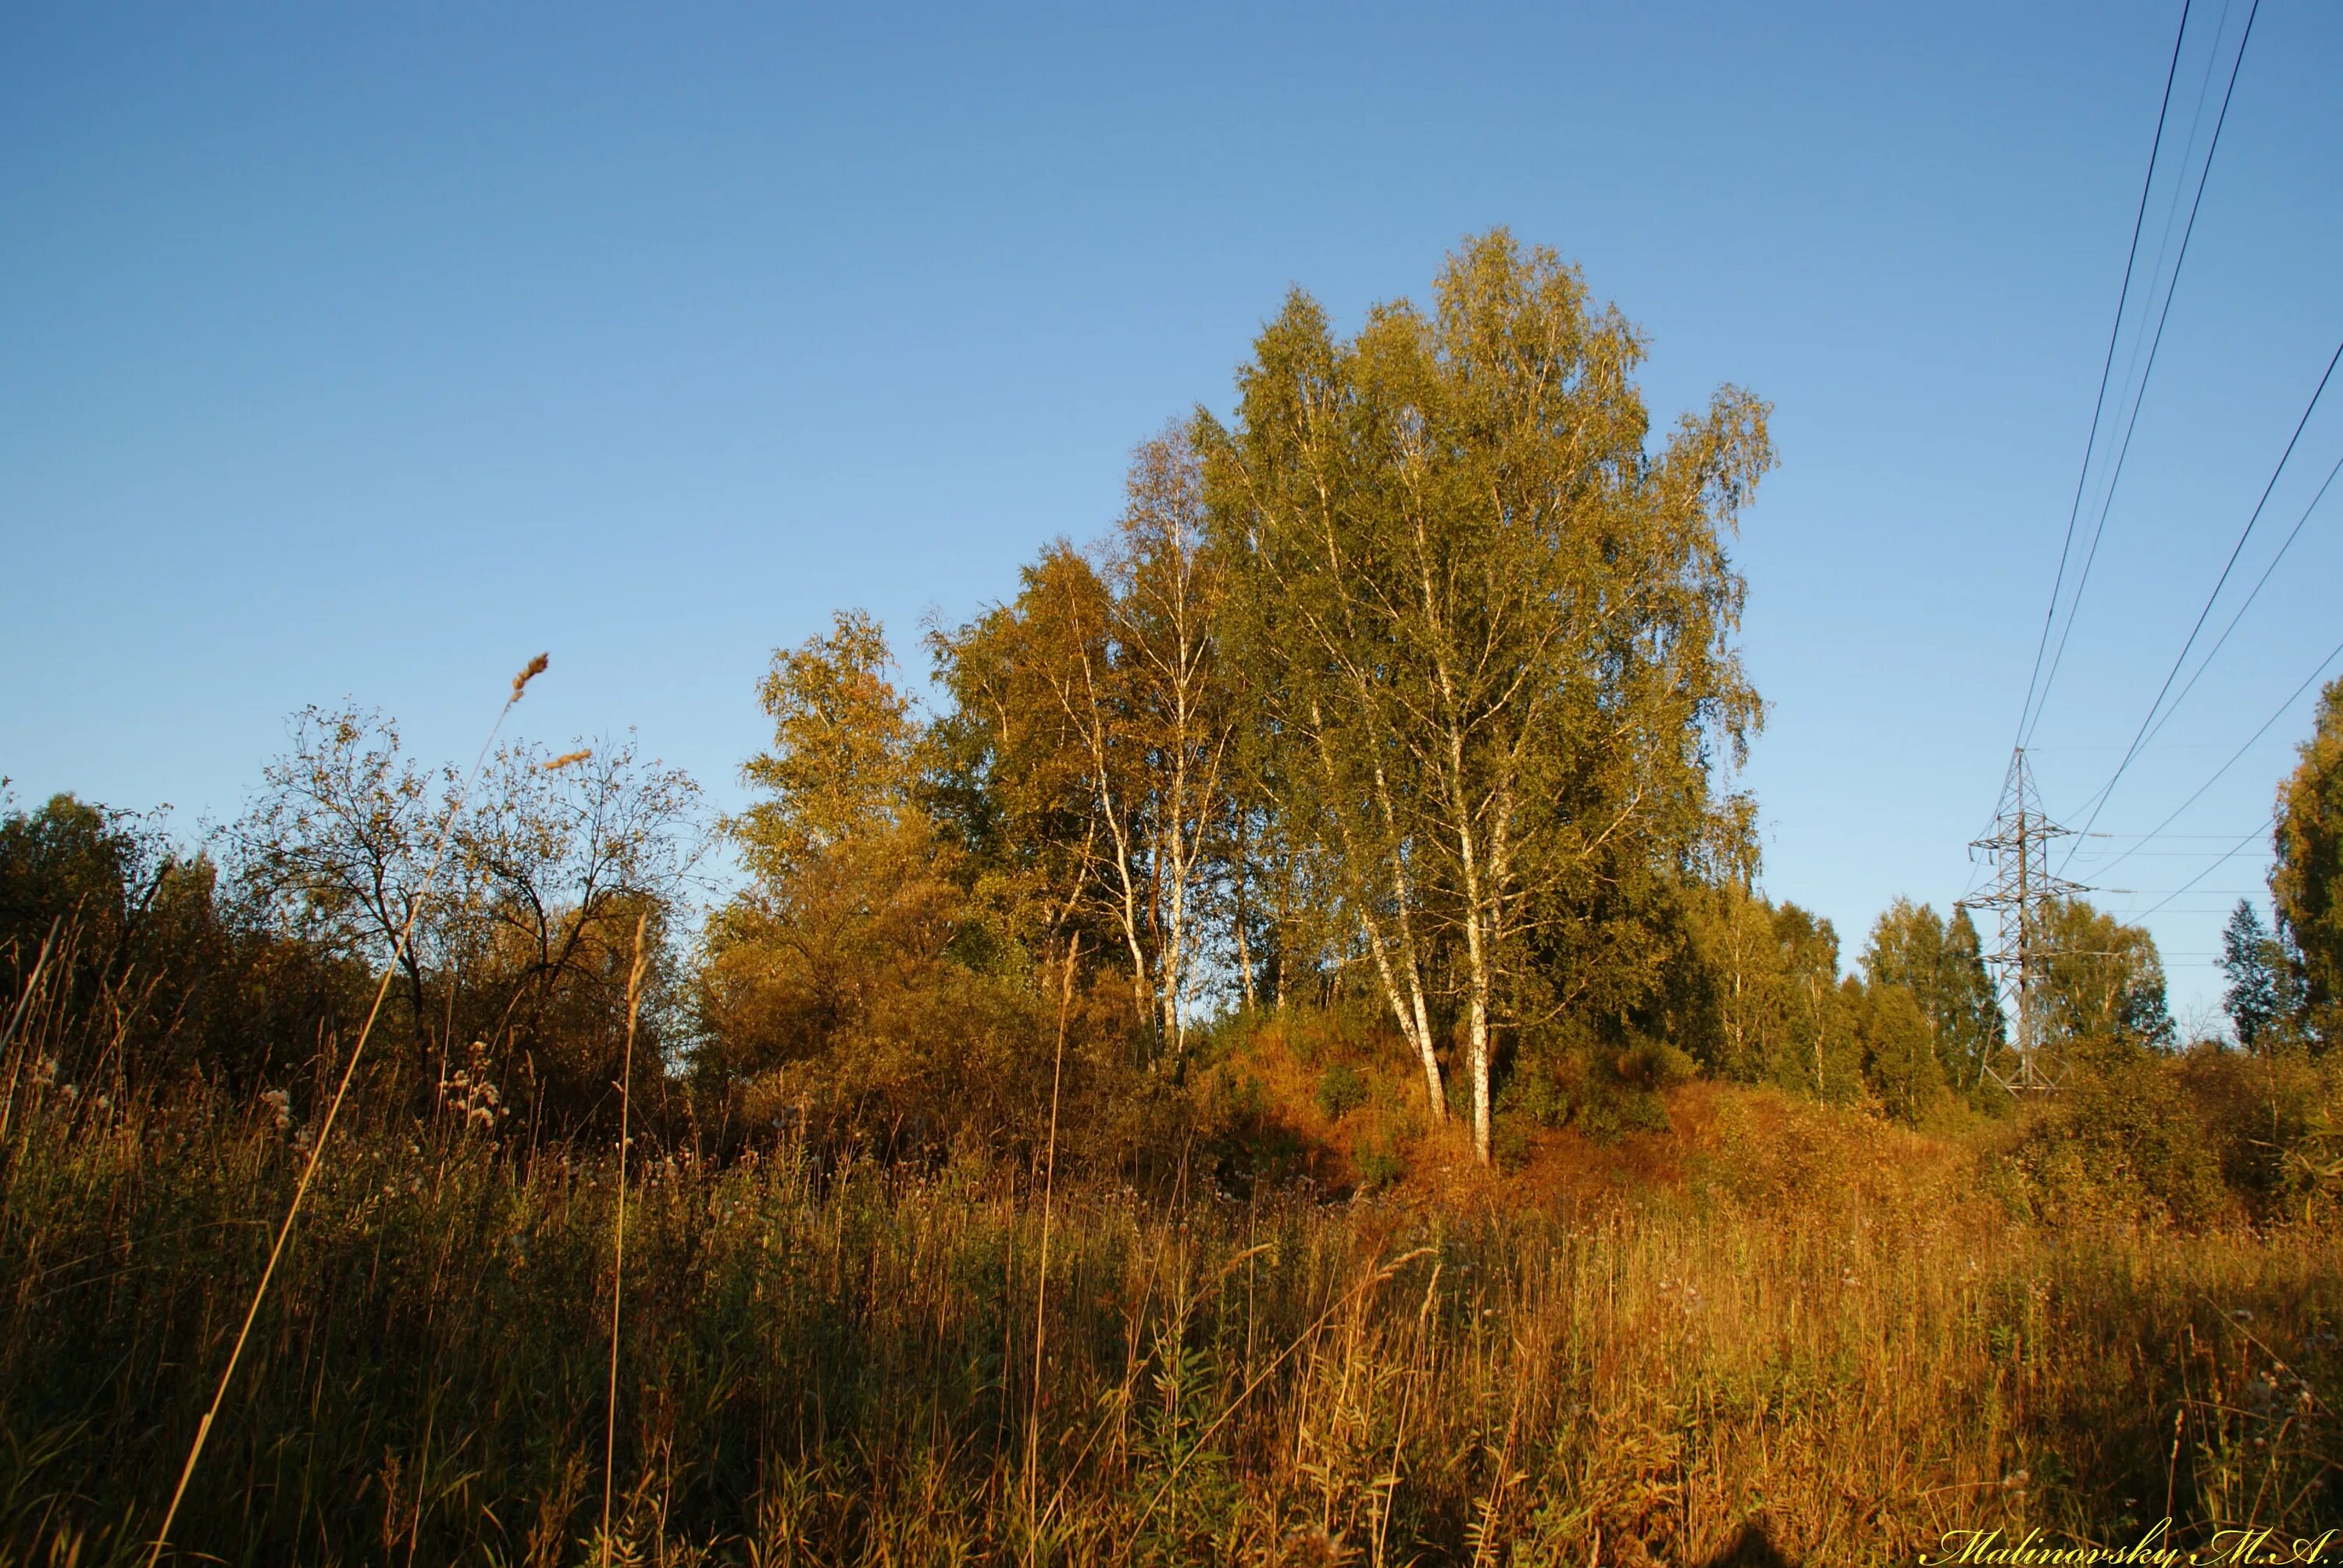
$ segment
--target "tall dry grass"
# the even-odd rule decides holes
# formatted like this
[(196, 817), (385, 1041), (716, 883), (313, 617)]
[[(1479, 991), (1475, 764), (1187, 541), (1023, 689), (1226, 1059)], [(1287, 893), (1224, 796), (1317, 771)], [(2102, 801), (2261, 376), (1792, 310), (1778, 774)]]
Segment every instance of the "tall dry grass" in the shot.
[[(1925, 1141), (1755, 1095), (1725, 1097), (1717, 1159), (1694, 1181), (1596, 1206), (1560, 1197), (1530, 1212), (1466, 1202), (1148, 1201), (1128, 1191), (1056, 1186), (1043, 1291), (1041, 1206), (1026, 1176), (975, 1159), (922, 1173), (828, 1166), (789, 1151), (717, 1170), (679, 1156), (642, 1161), (628, 1194), (610, 1560), (657, 1563), (1195, 1563), (1909, 1562), (1952, 1529), (2042, 1527), (2055, 1538), (2127, 1539), (2168, 1512), (2193, 1538), (2247, 1521), (2308, 1534), (2334, 1520), (2343, 1246), (2323, 1231), (2268, 1237), (2028, 1226), (1976, 1191), (1973, 1163)], [(357, 1116), (324, 1161), (172, 1538), (183, 1562), (567, 1563), (597, 1557), (618, 1163), (499, 1149), (459, 1115), (426, 1129)], [(298, 1124), (204, 1097), (96, 1116), (46, 1083), (24, 1097), (0, 1175), (0, 1554), (21, 1563), (128, 1561), (152, 1535), (158, 1483), (177, 1469), (304, 1163)]]
[[(466, 778), (447, 804), (427, 864), (383, 970), (372, 1002), (291, 1194), (238, 1329), (223, 1359), (210, 1405), (197, 1422), (172, 1492), (147, 1549), (148, 1564), (158, 1563), (168, 1544), (171, 1530), (222, 1409), (307, 1194), (333, 1140), (333, 1134), (394, 980), (445, 859), (456, 821), (505, 720), (532, 679), (548, 668), (548, 656), (540, 652), (517, 674)], [(16, 1077), (12, 1070), (8, 1081), (12, 1097)]]

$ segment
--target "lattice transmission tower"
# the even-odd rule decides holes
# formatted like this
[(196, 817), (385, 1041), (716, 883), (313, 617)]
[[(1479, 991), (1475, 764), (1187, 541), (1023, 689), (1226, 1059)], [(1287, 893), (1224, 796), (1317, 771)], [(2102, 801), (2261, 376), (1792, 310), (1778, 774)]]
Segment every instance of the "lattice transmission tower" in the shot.
[(2044, 961), (2052, 955), (2044, 934), (2048, 904), (2088, 890), (2050, 873), (2049, 843), (2072, 832), (2051, 822), (2044, 812), (2021, 746), (2014, 750), (1991, 835), (1971, 842), (1972, 858), (1982, 853), (1995, 869), (1990, 890), (1961, 900), (1967, 909), (1996, 910), (1999, 940), (1985, 956), (1995, 970), (2008, 1029), (2006, 1044), (1987, 1051), (1980, 1064), (1980, 1081), (1988, 1076), (2012, 1093), (2047, 1092), (2064, 1077), (2063, 1063), (2053, 1060), (2046, 1045), (2041, 991)]

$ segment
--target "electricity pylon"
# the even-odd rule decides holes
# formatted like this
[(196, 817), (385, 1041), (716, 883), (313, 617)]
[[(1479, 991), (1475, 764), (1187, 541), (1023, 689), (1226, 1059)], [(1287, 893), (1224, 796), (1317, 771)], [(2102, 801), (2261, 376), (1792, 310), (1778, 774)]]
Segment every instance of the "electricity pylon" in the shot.
[(2048, 1060), (2040, 991), (2044, 962), (2051, 955), (2044, 939), (2044, 919), (2050, 902), (2087, 890), (2082, 886), (2050, 874), (2048, 845), (2072, 831), (2052, 823), (2044, 813), (2028, 769), (2024, 748), (2015, 749), (1990, 836), (1971, 842), (1972, 856), (1981, 851), (1995, 868), (1991, 890), (1961, 901), (1970, 909), (1994, 909), (1998, 914), (1998, 941), (1985, 957), (1996, 971), (1999, 997), (2010, 1026), (2006, 1044), (1987, 1051), (1980, 1064), (1980, 1082), (1988, 1076), (2012, 1093), (2047, 1092), (2064, 1077), (2063, 1064)]

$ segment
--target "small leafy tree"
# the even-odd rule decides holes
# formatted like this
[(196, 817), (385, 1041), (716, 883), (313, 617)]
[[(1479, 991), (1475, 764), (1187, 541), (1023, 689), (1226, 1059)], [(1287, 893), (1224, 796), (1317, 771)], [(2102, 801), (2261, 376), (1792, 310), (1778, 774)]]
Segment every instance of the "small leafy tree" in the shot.
[(1141, 445), (1131, 457), (1124, 509), (1109, 541), (1088, 553), (1059, 541), (1025, 570), (1017, 598), (929, 643), (958, 709), (940, 733), (956, 754), (955, 799), (987, 795), (988, 848), (1045, 901), (1049, 930), (1089, 928), (1125, 967), (1150, 1054), (1182, 1060), (1193, 1002), (1205, 977), (1204, 920), (1226, 850), (1235, 709), (1215, 623), (1222, 590), (1221, 559), (1205, 537), (1197, 460), (1185, 431), (1174, 428)]
[(948, 860), (917, 800), (919, 729), (908, 699), (892, 680), (893, 662), (879, 624), (860, 611), (838, 613), (830, 632), (777, 654), (758, 694), (776, 729), (773, 747), (747, 762), (742, 774), (765, 797), (726, 824), (750, 880), (712, 920), (701, 1002), (713, 1051), (732, 1072), (748, 1073), (817, 1056), (866, 1022), (880, 994), (932, 980), (960, 908), (958, 890), (944, 874)]
[[(226, 835), (241, 900), (263, 930), (376, 973), (394, 961), (417, 1051), (459, 1051), (468, 1041), (526, 1059), (558, 1118), (582, 1114), (606, 1097), (611, 1049), (621, 1032), (636, 917), (645, 913), (663, 946), (650, 970), (660, 983), (648, 1013), (651, 1045), (662, 1046), (665, 931), (706, 840), (697, 823), (699, 788), (682, 772), (639, 758), (632, 739), (549, 759), (541, 748), (516, 741), (487, 759), (459, 814), (454, 768), (427, 769), (405, 753), (397, 723), (375, 710), (308, 708), (293, 718), (291, 750), (264, 769), (262, 788)], [(660, 1072), (660, 1050), (640, 1053), (648, 1075)]]
[(837, 614), (830, 632), (777, 654), (759, 696), (775, 728), (772, 748), (749, 759), (743, 773), (764, 797), (727, 824), (749, 878), (747, 885), (711, 917), (699, 982), (702, 1071), (741, 1087), (762, 1116), (813, 1112), (837, 1131), (924, 1145), (972, 1124), (994, 1131), (1029, 1113), (1047, 1087), (1048, 1060), (1035, 1057), (1037, 1000), (1017, 943), (999, 940), (990, 913), (958, 879), (960, 858), (924, 805), (929, 760), (922, 727), (900, 686), (880, 627), (861, 611)]
[(2164, 969), (2152, 937), (2144, 927), (2127, 925), (2079, 899), (2055, 901), (2046, 912), (2037, 938), (2043, 957), (2037, 1000), (2044, 1011), (2046, 1039), (2073, 1060), (2087, 1063), (2172, 1045), (2176, 1030), (2167, 1009)]
[(242, 881), (255, 903), (285, 934), (376, 970), (396, 962), (417, 1050), (427, 1045), (430, 1009), (425, 978), (435, 931), (419, 919), (439, 828), (457, 784), (451, 771), (433, 777), (405, 754), (396, 722), (377, 711), (350, 706), (330, 711), (311, 704), (291, 719), (291, 749), (264, 768), (261, 789), (227, 835)]
[(453, 832), (446, 876), (450, 903), (434, 918), (447, 967), (438, 982), (452, 990), (442, 1016), (461, 1022), (469, 1037), (525, 1056), (558, 1116), (570, 1119), (608, 1111), (624, 1036), (638, 918), (643, 919), (647, 961), (635, 1061), (647, 1084), (659, 1082), (678, 1032), (669, 931), (707, 842), (699, 817), (700, 789), (684, 772), (640, 758), (633, 738), (548, 758), (539, 747), (516, 742), (491, 758)]
[(1853, 1099), (1861, 1085), (1860, 1010), (1840, 981), (1838, 937), (1831, 922), (1791, 902), (1775, 905), (1735, 880), (1704, 889), (1693, 902), (1687, 968), (1696, 972), (1704, 1001), (1686, 1033), (1711, 1070), (1724, 1078), (1772, 1084), (1831, 1101)]
[(2323, 1047), (2343, 1037), (2343, 678), (2326, 685), (2320, 695), (2314, 733), (2299, 749), (2298, 768), (2280, 788), (2270, 887), (2279, 930), (2298, 960), (2306, 1020), (2311, 1037)]
[(1900, 983), (1876, 981), (1863, 987), (1856, 1014), (1865, 1079), (1888, 1114), (1908, 1124), (1917, 1124), (1944, 1092), (1945, 1080), (1935, 1030), (1915, 992)]
[(1898, 898), (1875, 923), (1862, 961), (1866, 979), (1873, 986), (1897, 985), (1911, 992), (1929, 1023), (1945, 1081), (1974, 1091), (1991, 1051), (1999, 1046), (2006, 1031), (1991, 979), (1984, 964), (1976, 930), (1966, 909), (1956, 908), (1950, 921), (1943, 920), (1932, 908)]

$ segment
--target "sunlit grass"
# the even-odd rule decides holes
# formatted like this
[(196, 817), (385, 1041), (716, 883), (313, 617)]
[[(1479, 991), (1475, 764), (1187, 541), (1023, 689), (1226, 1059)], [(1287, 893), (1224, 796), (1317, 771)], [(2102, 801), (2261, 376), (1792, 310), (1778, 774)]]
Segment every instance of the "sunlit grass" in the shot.
[[(1725, 1103), (1744, 1143), (1732, 1176), (1603, 1206), (1184, 1201), (1059, 1184), (1045, 1297), (1034, 1290), (1041, 1216), (1023, 1176), (973, 1160), (922, 1174), (824, 1168), (784, 1154), (715, 1169), (654, 1158), (630, 1187), (611, 1550), (615, 1562), (1703, 1562), (1755, 1529), (1794, 1562), (1907, 1562), (1949, 1529), (1999, 1525), (2111, 1540), (2170, 1513), (2195, 1532), (2246, 1520), (2304, 1531), (2328, 1518), (2343, 1247), (2317, 1231), (2268, 1238), (2028, 1228), (1969, 1191), (1970, 1166), (1817, 1111), (1775, 1125), (1756, 1096)], [(454, 1120), (428, 1137), (367, 1121), (324, 1163), (174, 1535), (186, 1561), (576, 1563), (598, 1559), (616, 1163), (498, 1150)], [(302, 1162), (271, 1110), (195, 1099), (136, 1117), (65, 1114), (53, 1091), (18, 1121), (1, 1210), (0, 1538), (19, 1561), (125, 1561), (148, 1538)], [(1035, 1386), (1036, 1301), (1051, 1316)]]

